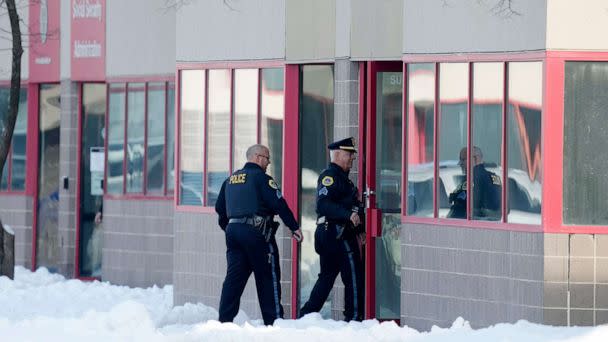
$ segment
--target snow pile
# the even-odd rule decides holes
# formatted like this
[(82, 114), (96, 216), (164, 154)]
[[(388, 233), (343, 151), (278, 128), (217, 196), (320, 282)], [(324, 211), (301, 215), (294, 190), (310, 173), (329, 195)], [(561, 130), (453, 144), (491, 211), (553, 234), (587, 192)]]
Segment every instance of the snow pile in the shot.
[(319, 314), (311, 314), (299, 320), (279, 320), (271, 327), (263, 326), (260, 320), (251, 320), (241, 311), (233, 323), (222, 324), (216, 321), (218, 314), (215, 309), (201, 304), (188, 304), (173, 308), (171, 286), (149, 288), (145, 289), (116, 286), (101, 282), (83, 282), (76, 280), (67, 280), (42, 268), (33, 273), (17, 266), (14, 281), (0, 276), (0, 331), (1, 341), (188, 341), (275, 341), (287, 342), (338, 341), (344, 342), (365, 341), (401, 341), (424, 342), (447, 341), (457, 342), (506, 341), (526, 342), (563, 341), (602, 342), (608, 340), (608, 326), (581, 328), (550, 327), (522, 321), (512, 324), (500, 324), (484, 329), (475, 330), (462, 318), (457, 319), (450, 329), (434, 328), (429, 332), (421, 332), (389, 322), (380, 323), (375, 320), (349, 323), (322, 319)]

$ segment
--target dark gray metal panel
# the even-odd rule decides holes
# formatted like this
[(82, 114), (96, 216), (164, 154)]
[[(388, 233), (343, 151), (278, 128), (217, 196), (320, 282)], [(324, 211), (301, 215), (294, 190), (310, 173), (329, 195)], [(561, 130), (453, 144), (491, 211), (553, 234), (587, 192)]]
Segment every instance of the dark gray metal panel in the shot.
[(403, 17), (404, 28), (403, 37), (403, 53), (409, 54), (432, 53), (481, 52), (544, 50), (546, 47), (547, 4), (546, 0), (509, 2), (517, 13), (511, 13), (495, 8), (497, 2), (485, 2), (473, 0), (459, 1), (455, 0), (439, 1), (417, 0), (404, 0)]
[(160, 200), (104, 199), (104, 217), (103, 228), (104, 232), (102, 270), (102, 280), (116, 284), (143, 287), (155, 285), (160, 286), (171, 284), (173, 280), (174, 236), (173, 227), (173, 202), (169, 200)]
[(285, 0), (249, 0), (247, 1), (191, 1), (177, 11), (175, 44), (177, 61), (191, 61), (195, 62), (274, 59), (285, 59)]

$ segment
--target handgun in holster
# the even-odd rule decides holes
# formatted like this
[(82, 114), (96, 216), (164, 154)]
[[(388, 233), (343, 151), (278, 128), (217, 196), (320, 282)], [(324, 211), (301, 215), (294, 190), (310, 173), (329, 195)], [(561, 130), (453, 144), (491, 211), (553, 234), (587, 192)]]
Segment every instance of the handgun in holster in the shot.
[(279, 227), (279, 223), (275, 221), (270, 218), (266, 218), (262, 227), (261, 226), (261, 231), (263, 235), (266, 242), (269, 242), (271, 239), (276, 233)]

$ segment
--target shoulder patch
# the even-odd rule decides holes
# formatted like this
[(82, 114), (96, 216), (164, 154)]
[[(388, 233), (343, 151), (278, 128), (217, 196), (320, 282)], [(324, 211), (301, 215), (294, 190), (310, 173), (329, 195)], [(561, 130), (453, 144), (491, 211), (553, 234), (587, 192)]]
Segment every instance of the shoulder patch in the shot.
[(326, 195), (324, 196), (328, 195), (328, 191), (326, 187), (321, 188), (318, 192), (318, 195), (321, 196)]
[(501, 181), (500, 177), (494, 174), (491, 175), (492, 183), (495, 185), (501, 185)]
[(278, 187), (276, 183), (273, 179), (269, 179), (268, 183), (271, 188), (278, 190)]
[(333, 177), (329, 176), (325, 176), (321, 181), (322, 185), (326, 186), (330, 186), (333, 185), (334, 181)]

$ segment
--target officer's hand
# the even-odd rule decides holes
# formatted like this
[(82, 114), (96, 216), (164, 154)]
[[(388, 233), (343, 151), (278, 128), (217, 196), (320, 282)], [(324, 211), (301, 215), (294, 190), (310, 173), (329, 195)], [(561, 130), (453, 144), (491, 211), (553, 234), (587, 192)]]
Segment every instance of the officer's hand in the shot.
[(359, 213), (353, 212), (350, 217), (350, 219), (354, 226), (355, 227), (359, 226), (360, 222), (361, 224), (360, 218), (358, 214)]
[(292, 232), (292, 238), (293, 238), (298, 242), (302, 242), (304, 238), (303, 239), (303, 235), (301, 229), (295, 230), (297, 231)]

